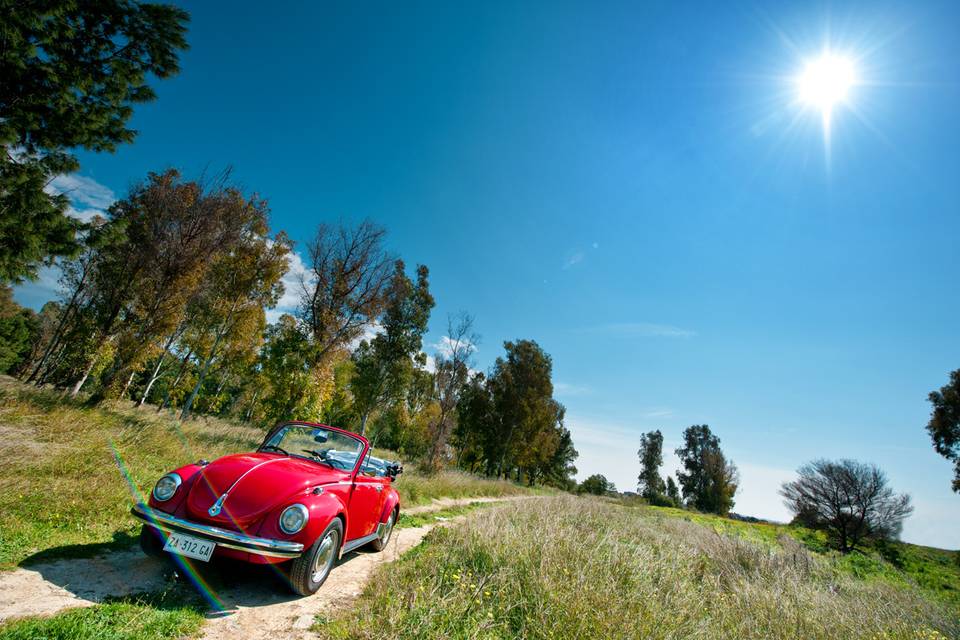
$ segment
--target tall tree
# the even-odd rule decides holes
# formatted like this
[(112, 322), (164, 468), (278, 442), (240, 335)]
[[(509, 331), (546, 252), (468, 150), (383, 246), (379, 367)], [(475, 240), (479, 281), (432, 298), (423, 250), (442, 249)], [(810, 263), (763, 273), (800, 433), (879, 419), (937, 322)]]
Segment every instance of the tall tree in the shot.
[(720, 439), (713, 434), (707, 425), (693, 425), (684, 431), (684, 446), (675, 450), (684, 469), (677, 474), (685, 504), (701, 511), (725, 515), (734, 506), (733, 497), (737, 489), (738, 475), (735, 466), (727, 461), (720, 447)]
[(830, 461), (820, 459), (799, 467), (797, 480), (783, 484), (780, 491), (786, 505), (795, 515), (796, 521), (806, 526), (826, 530), (839, 550), (844, 553), (855, 549), (864, 538), (890, 539), (899, 536), (903, 522), (913, 511), (909, 496), (905, 494), (898, 495), (889, 487), (885, 474), (875, 466), (850, 460)]
[(0, 26), (0, 137), (0, 283), (36, 277), (38, 265), (54, 256), (72, 255), (77, 248), (75, 234), (80, 225), (66, 214), (68, 198), (48, 193), (48, 185), (55, 176), (76, 171), (80, 165), (70, 151), (79, 148), (96, 151), (114, 151), (119, 144), (132, 142), (136, 132), (127, 126), (135, 104), (151, 101), (156, 97), (147, 82), (148, 74), (164, 79), (178, 73), (178, 53), (187, 47), (185, 36), (188, 13), (173, 6), (121, 0), (52, 3), (35, 0), (0, 0), (0, 12), (4, 17)]
[(262, 332), (264, 308), (274, 306), (283, 292), (282, 276), (287, 272), (291, 245), (283, 232), (273, 239), (269, 237), (265, 205), (259, 201), (250, 201), (250, 205), (255, 214), (251, 215), (248, 226), (234, 250), (222, 256), (215, 262), (208, 275), (210, 285), (204, 289), (206, 294), (197, 298), (195, 318), (202, 326), (201, 330), (208, 334), (211, 343), (203, 356), (196, 382), (182, 409), (180, 420), (187, 419), (213, 362), (225, 351), (259, 343)]
[(396, 260), (394, 266), (394, 275), (386, 292), (385, 310), (381, 317), (382, 330), (368, 342), (364, 341), (354, 354), (355, 376), (351, 385), (356, 409), (360, 419), (360, 433), (365, 434), (369, 417), (376, 410), (390, 406), (403, 398), (412, 379), (415, 364), (414, 359), (421, 351), (423, 335), (426, 331), (434, 299), (429, 290), (429, 271), (426, 266), (418, 265), (416, 284), (406, 275), (403, 260)]
[(674, 480), (672, 476), (668, 475), (666, 479), (666, 495), (668, 499), (672, 504), (671, 506), (678, 507), (682, 505), (682, 497), (681, 499), (679, 488)]
[(926, 428), (932, 440), (935, 450), (941, 455), (954, 463), (954, 477), (952, 483), (952, 490), (960, 493), (960, 369), (950, 372), (950, 381), (938, 391), (931, 392), (928, 397), (933, 407), (930, 419)]
[(641, 467), (641, 471), (638, 477), (638, 492), (650, 502), (657, 502), (665, 492), (664, 482), (660, 475), (659, 470), (663, 463), (662, 451), (663, 437), (659, 429), (642, 435), (640, 441), (640, 448), (638, 452)]
[(0, 373), (6, 373), (21, 365), (29, 356), (30, 349), (35, 336), (39, 329), (39, 320), (33, 311), (22, 307), (13, 300), (12, 291), (10, 287), (0, 282)]
[(433, 395), (437, 402), (439, 411), (430, 425), (430, 447), (425, 467), (430, 470), (440, 469), (441, 457), (456, 423), (458, 405), (462, 391), (467, 383), (474, 354), (480, 337), (473, 331), (473, 317), (462, 311), (457, 317), (449, 316), (447, 333), (435, 358), (435, 370), (433, 378)]

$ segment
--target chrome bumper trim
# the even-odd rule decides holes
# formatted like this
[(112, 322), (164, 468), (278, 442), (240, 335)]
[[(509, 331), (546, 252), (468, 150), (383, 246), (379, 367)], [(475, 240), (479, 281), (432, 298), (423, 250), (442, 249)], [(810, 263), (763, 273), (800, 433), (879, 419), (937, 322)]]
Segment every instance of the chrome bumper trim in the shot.
[(130, 510), (133, 515), (148, 525), (167, 532), (181, 532), (198, 535), (216, 543), (220, 546), (264, 556), (283, 558), (294, 558), (301, 555), (304, 545), (296, 542), (256, 537), (207, 525), (191, 522), (138, 503)]

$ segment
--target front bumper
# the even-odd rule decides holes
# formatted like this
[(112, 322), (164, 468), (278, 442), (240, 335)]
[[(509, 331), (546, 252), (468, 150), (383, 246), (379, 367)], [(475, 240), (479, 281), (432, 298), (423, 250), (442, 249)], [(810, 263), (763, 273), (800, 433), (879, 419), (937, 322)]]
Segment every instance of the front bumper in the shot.
[(258, 555), (279, 558), (294, 558), (300, 556), (305, 545), (296, 542), (255, 537), (213, 526), (188, 521), (155, 509), (141, 503), (132, 507), (131, 513), (146, 524), (157, 529), (168, 532), (179, 532), (200, 537), (215, 542), (217, 545)]

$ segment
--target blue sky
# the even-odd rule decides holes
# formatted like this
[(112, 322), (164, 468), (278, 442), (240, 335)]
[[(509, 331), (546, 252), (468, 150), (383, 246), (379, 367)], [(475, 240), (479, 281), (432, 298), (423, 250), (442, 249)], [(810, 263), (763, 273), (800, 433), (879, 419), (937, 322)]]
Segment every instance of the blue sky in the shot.
[[(736, 511), (781, 519), (788, 517), (775, 491), (799, 464), (816, 457), (852, 457), (882, 465), (896, 489), (911, 493), (918, 509), (905, 528), (905, 540), (960, 548), (960, 496), (949, 492), (950, 465), (934, 453), (924, 427), (930, 410), (925, 396), (960, 365), (957, 282), (960, 228), (960, 41), (957, 3), (609, 3), (359, 3), (298, 4), (185, 4), (193, 19), (180, 76), (156, 85), (159, 101), (136, 109), (137, 141), (113, 154), (81, 154), (81, 173), (64, 179), (80, 212), (103, 207), (150, 171), (176, 166), (190, 175), (231, 165), (240, 183), (270, 199), (274, 224), (302, 243), (322, 220), (372, 218), (388, 228), (390, 247), (409, 262), (429, 265), (437, 303), (428, 344), (441, 339), (447, 313), (470, 311), (482, 336), (477, 368), (490, 366), (507, 339), (534, 338), (554, 357), (556, 385), (578, 448), (580, 476), (602, 472), (623, 490), (634, 486), (640, 432), (660, 427), (672, 452), (686, 425), (708, 423), (742, 473)], [(829, 148), (817, 113), (797, 103), (794, 77), (827, 46), (854, 58), (858, 77), (847, 105), (835, 109)], [(48, 281), (19, 290), (20, 301), (36, 305), (50, 296)]]

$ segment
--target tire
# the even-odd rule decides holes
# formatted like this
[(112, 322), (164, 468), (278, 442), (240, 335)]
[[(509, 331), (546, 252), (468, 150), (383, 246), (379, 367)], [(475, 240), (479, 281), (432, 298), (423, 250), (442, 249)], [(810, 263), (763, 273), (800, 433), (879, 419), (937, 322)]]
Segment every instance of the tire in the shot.
[(142, 525), (139, 538), (139, 543), (142, 550), (147, 556), (158, 558), (162, 558), (166, 555), (163, 549), (163, 541), (160, 535), (153, 528), (146, 525)]
[(379, 552), (384, 550), (387, 546), (390, 540), (397, 520), (398, 510), (395, 508), (391, 513), (387, 521), (386, 526), (382, 535), (370, 543), (371, 548)]
[(309, 549), (299, 557), (293, 560), (290, 569), (290, 584), (293, 591), (300, 595), (305, 596), (311, 595), (317, 591), (327, 578), (337, 560), (343, 537), (343, 526), (341, 520), (335, 517)]

